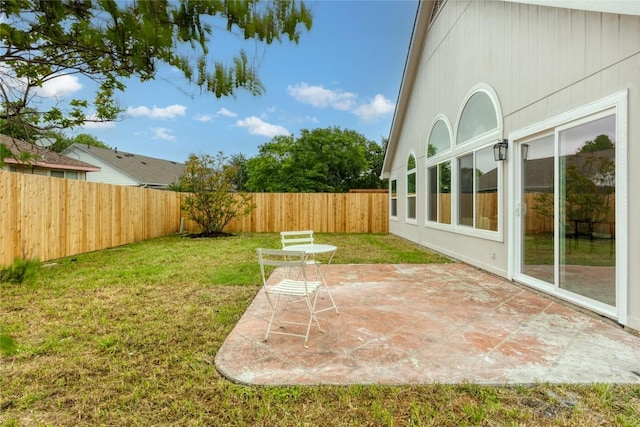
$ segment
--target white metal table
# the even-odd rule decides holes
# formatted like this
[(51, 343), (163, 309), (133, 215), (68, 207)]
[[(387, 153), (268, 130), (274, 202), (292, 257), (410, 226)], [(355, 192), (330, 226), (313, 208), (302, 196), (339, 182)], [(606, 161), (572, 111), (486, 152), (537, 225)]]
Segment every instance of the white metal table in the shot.
[(313, 244), (303, 244), (287, 246), (284, 250), (297, 251), (302, 251), (312, 259), (317, 273), (321, 280), (322, 286), (326, 291), (331, 301), (332, 306), (315, 311), (317, 313), (333, 309), (335, 309), (338, 314), (339, 312), (337, 306), (329, 289), (327, 286), (322, 270), (319, 265), (320, 264), (316, 259), (316, 255), (325, 255), (329, 257), (325, 264), (329, 265), (330, 264), (338, 248), (335, 245), (311, 243)]

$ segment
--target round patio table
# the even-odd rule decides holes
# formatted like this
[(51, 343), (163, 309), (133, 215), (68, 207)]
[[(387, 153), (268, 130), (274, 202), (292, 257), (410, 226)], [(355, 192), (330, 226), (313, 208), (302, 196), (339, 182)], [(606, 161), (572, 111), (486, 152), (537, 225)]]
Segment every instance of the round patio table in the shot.
[(302, 251), (309, 255), (323, 254), (327, 254), (331, 253), (332, 255), (336, 252), (337, 248), (336, 246), (327, 244), (303, 244), (286, 246), (285, 250), (298, 251)]
[(327, 285), (319, 262), (315, 260), (315, 255), (328, 255), (328, 261), (325, 263), (329, 266), (337, 249), (336, 246), (328, 244), (318, 244), (314, 243), (312, 244), (301, 244), (288, 246), (283, 250), (297, 251), (301, 251), (305, 253), (305, 255), (310, 255), (314, 262), (317, 273), (321, 280), (322, 286), (328, 294), (332, 304), (330, 307), (314, 311), (317, 313), (328, 310), (335, 309), (337, 314), (339, 312), (332, 295)]

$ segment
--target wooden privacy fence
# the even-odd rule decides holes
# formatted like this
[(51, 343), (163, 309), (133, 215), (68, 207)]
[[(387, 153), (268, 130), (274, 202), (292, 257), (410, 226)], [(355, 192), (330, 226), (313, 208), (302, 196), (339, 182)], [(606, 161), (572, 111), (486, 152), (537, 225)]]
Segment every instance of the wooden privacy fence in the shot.
[(178, 232), (180, 224), (180, 200), (176, 193), (135, 187), (128, 187), (33, 175), (0, 171), (0, 266), (11, 264), (14, 258), (37, 258), (44, 261), (125, 244)]
[[(10, 265), (15, 258), (37, 258), (44, 261), (107, 248), (179, 232), (181, 227), (181, 194), (174, 192), (87, 182), (0, 171), (0, 266)], [(224, 231), (237, 232), (274, 232), (297, 229), (312, 229), (318, 232), (351, 232), (388, 233), (388, 196), (384, 193), (352, 193), (344, 194), (322, 193), (254, 193), (252, 198), (256, 207), (249, 216), (233, 220)], [(190, 221), (184, 221), (184, 231), (197, 231), (197, 226)]]
[(358, 192), (356, 193), (252, 193), (252, 200), (256, 207), (251, 214), (245, 217), (234, 219), (225, 230), (236, 232), (275, 232), (291, 230), (302, 230), (309, 229), (317, 232), (358, 233), (388, 233), (388, 193), (370, 193)]
[[(458, 209), (468, 214), (473, 211), (475, 202), (475, 213), (478, 226), (485, 230), (498, 230), (498, 205), (497, 192), (472, 195), (464, 194), (458, 201)], [(524, 218), (524, 230), (526, 234), (553, 233), (554, 229), (553, 220), (553, 209), (545, 215), (537, 207), (541, 206), (540, 197), (544, 195), (554, 197), (548, 193), (529, 192), (524, 194), (524, 204), (526, 208), (526, 214)], [(451, 224), (457, 217), (452, 212), (452, 201), (450, 192), (431, 196), (430, 209), (430, 218), (435, 219), (444, 224)], [(603, 235), (615, 236), (615, 194), (608, 196), (606, 214), (600, 214), (603, 218), (593, 224), (594, 232)], [(571, 226), (575, 223), (567, 218), (566, 222), (567, 232), (572, 232)]]

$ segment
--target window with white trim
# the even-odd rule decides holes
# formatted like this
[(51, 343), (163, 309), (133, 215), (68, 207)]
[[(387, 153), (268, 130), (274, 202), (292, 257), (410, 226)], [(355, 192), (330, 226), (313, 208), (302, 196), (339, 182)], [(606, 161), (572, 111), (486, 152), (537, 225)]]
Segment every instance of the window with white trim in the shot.
[(445, 151), (450, 149), (451, 141), (449, 128), (443, 119), (438, 119), (433, 126), (429, 137), (427, 151), (427, 157), (433, 157)]
[(407, 165), (407, 188), (407, 211), (406, 218), (409, 220), (416, 220), (416, 173), (417, 172), (416, 165), (416, 160), (414, 154), (410, 154), (408, 158)]
[(394, 178), (390, 180), (390, 217), (393, 218), (397, 218), (398, 214), (397, 206), (397, 180), (398, 179)]
[(459, 117), (454, 151), (455, 161), (455, 195), (456, 217), (455, 224), (463, 229), (472, 230), (498, 231), (499, 221), (500, 174), (501, 172), (500, 163), (494, 160), (493, 151), (493, 146), (500, 136), (501, 121), (499, 117), (497, 106), (492, 98), (492, 89), (481, 86), (467, 98)]
[(428, 212), (427, 221), (436, 222), (446, 224), (451, 224), (451, 161), (449, 160), (432, 166), (427, 169), (428, 204), (427, 208)]
[(451, 224), (451, 160), (431, 164), (431, 159), (435, 157), (439, 157), (451, 149), (451, 135), (450, 128), (444, 118), (437, 118), (431, 130), (427, 146), (427, 187), (426, 202), (427, 222), (436, 222), (446, 224)]
[(20, 173), (54, 177), (57, 178), (63, 178), (75, 180), (83, 179), (85, 177), (76, 171), (56, 170), (52, 170), (40, 168), (36, 168), (28, 166), (26, 167), (10, 166), (6, 169), (9, 170), (7, 171)]
[(498, 168), (493, 156), (493, 149), (491, 145), (461, 156), (457, 158), (458, 174), (458, 225), (471, 227), (483, 230), (498, 231)]
[(49, 175), (52, 177), (61, 178), (63, 178), (75, 180), (79, 179), (79, 176), (78, 172), (74, 171), (56, 170), (51, 170)]
[(468, 100), (460, 117), (457, 133), (456, 144), (464, 144), (483, 134), (488, 133), (498, 128), (498, 121), (495, 107), (492, 100), (486, 92), (482, 91), (476, 91)]

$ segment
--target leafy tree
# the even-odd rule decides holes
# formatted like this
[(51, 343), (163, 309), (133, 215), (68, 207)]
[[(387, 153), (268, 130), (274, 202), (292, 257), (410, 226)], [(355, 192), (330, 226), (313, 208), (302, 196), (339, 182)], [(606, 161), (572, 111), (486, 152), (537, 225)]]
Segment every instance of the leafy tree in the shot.
[(382, 163), (383, 152), (381, 147), (353, 130), (345, 130), (336, 127), (301, 131), (300, 137), (288, 136), (277, 136), (271, 141), (259, 147), (259, 154), (248, 161), (248, 179), (245, 187), (250, 191), (259, 192), (345, 192), (353, 188), (382, 188), (383, 183), (378, 177)]
[(580, 148), (576, 153), (579, 154), (593, 153), (601, 151), (615, 148), (615, 145), (607, 135), (602, 134), (597, 136), (594, 140), (587, 141)]
[(189, 217), (200, 226), (204, 235), (215, 235), (223, 232), (224, 227), (234, 218), (249, 214), (254, 207), (249, 194), (234, 192), (234, 185), (233, 180), (237, 173), (237, 167), (226, 163), (227, 158), (220, 151), (217, 156), (205, 155), (197, 156), (192, 153), (185, 166), (185, 171), (179, 182), (179, 188), (189, 193), (184, 199), (182, 207)]
[[(275, 136), (270, 143), (264, 144), (259, 147), (259, 154), (249, 160), (247, 165), (249, 174), (246, 186), (249, 191), (258, 192), (286, 192), (289, 185), (285, 182), (287, 179), (286, 172), (294, 168), (292, 154), (294, 142), (293, 136)], [(296, 185), (297, 189), (301, 185)]]
[[(234, 1), (180, 0), (131, 1), (103, 0), (3, 0), (0, 12), (0, 90), (1, 97), (0, 117), (17, 128), (18, 124), (39, 133), (44, 129), (73, 127), (88, 121), (115, 120), (121, 110), (113, 96), (125, 88), (125, 81), (130, 78), (146, 81), (153, 79), (162, 63), (179, 70), (187, 81), (218, 97), (233, 95), (241, 88), (255, 95), (262, 93), (263, 87), (257, 76), (256, 67), (242, 50), (229, 63), (212, 58), (210, 51), (214, 28), (223, 28), (227, 31), (238, 32), (246, 39), (255, 39), (269, 44), (285, 37), (297, 44), (301, 26), (309, 30), (313, 18), (304, 3), (296, 0), (281, 0), (262, 2), (258, 0)], [(87, 99), (72, 99), (65, 103), (52, 97), (52, 106), (36, 112), (35, 106), (43, 106), (40, 90), (47, 82), (74, 75), (82, 75), (98, 84), (92, 104), (96, 114), (88, 118), (91, 105)]]
[(547, 228), (547, 224), (550, 220), (552, 224), (553, 223), (555, 212), (554, 192), (542, 192), (534, 195), (534, 203), (532, 209), (542, 218), (545, 223), (545, 231)]
[[(615, 162), (611, 159), (613, 154), (610, 150), (615, 149), (615, 145), (607, 135), (599, 135), (593, 140), (588, 140), (577, 150), (575, 155), (562, 157), (559, 164), (564, 173), (565, 179), (561, 181), (561, 209), (563, 220), (569, 223), (573, 228), (573, 235), (577, 238), (580, 232), (581, 225), (587, 229), (582, 230), (586, 235), (593, 236), (594, 224), (609, 220), (613, 214), (613, 201), (611, 196), (615, 193)], [(551, 191), (540, 193), (535, 196), (533, 209), (546, 221), (553, 221), (555, 210), (554, 193), (552, 188)]]
[[(41, 133), (35, 133), (29, 128), (21, 128), (27, 133), (21, 132), (17, 129), (7, 129), (5, 120), (0, 120), (0, 133), (28, 142), (35, 143), (41, 138), (48, 139), (52, 144), (45, 147), (49, 150), (56, 152), (61, 152), (74, 143), (81, 144), (87, 146), (93, 146), (103, 148), (110, 148), (110, 147), (90, 134), (79, 134), (70, 138), (65, 135), (61, 132), (56, 130), (47, 130)], [(18, 155), (14, 154), (16, 146), (11, 147), (12, 143), (10, 141), (7, 146), (0, 144), (0, 167), (4, 166), (4, 159), (11, 157), (25, 161), (32, 157), (26, 152), (22, 152)]]
[(229, 160), (229, 165), (236, 169), (236, 173), (232, 179), (234, 188), (237, 191), (246, 191), (246, 184), (248, 177), (248, 161), (246, 157), (242, 153), (232, 154)]
[(586, 233), (591, 236), (594, 230), (594, 224), (604, 221), (611, 217), (613, 210), (613, 202), (611, 195), (615, 193), (615, 162), (607, 155), (607, 151), (611, 155), (615, 145), (606, 135), (600, 135), (591, 141), (586, 141), (582, 147), (578, 150), (575, 156), (566, 157), (561, 160), (561, 166), (565, 171), (566, 178), (563, 189), (565, 202), (564, 209), (566, 219), (573, 223), (575, 236), (578, 235), (580, 222), (587, 226)]
[[(0, 119), (0, 134), (12, 137), (4, 141), (6, 143), (0, 143), (0, 168), (5, 167), (5, 159), (9, 158), (13, 158), (24, 163), (29, 163), (38, 160), (34, 155), (26, 151), (21, 151), (14, 142), (14, 139), (20, 140), (34, 144), (39, 140), (43, 138), (53, 142), (58, 142), (66, 139), (62, 133), (54, 130), (47, 130), (40, 133), (30, 127), (25, 125), (16, 120)], [(50, 145), (47, 149), (51, 149)]]
[[(5, 108), (3, 103), (0, 109), (0, 133), (6, 135), (28, 142), (34, 143), (40, 134), (38, 130), (28, 125), (28, 123), (37, 120), (37, 111), (32, 108), (25, 108), (22, 115), (19, 117), (2, 115), (2, 110)], [(2, 78), (0, 74), (0, 89), (3, 89)]]
[(82, 145), (109, 149), (110, 147), (92, 135), (83, 133), (70, 138), (63, 137), (57, 140), (52, 146), (48, 147), (51, 151), (60, 152), (66, 149), (71, 145), (75, 143)]
[(381, 180), (380, 177), (384, 160), (385, 153), (388, 142), (388, 138), (382, 138), (380, 145), (372, 141), (367, 141), (366, 156), (368, 163), (368, 167), (361, 176), (349, 189), (378, 189), (387, 188), (388, 184), (386, 180)]

